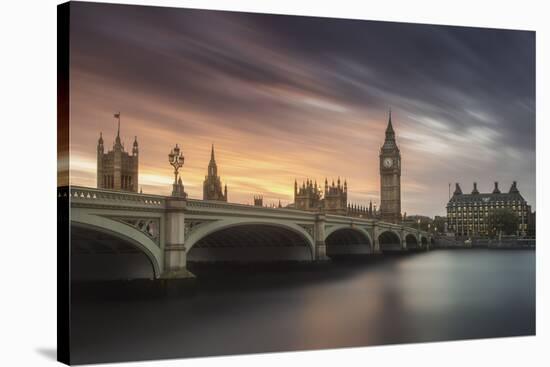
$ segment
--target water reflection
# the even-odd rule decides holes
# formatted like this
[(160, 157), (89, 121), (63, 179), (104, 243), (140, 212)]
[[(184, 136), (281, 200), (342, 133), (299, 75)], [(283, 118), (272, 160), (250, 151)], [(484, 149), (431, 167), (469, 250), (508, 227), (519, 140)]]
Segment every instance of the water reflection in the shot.
[(462, 251), (437, 251), (402, 257), (386, 257), (380, 261), (338, 261), (321, 265), (284, 265), (255, 267), (225, 268), (202, 266), (192, 270), (200, 276), (189, 291), (178, 297), (153, 296), (143, 291), (132, 290), (134, 298), (104, 296), (109, 287), (103, 286), (93, 301), (76, 299), (73, 310), (73, 355), (76, 363), (201, 356), (360, 346), (535, 334), (535, 251), (466, 250)]

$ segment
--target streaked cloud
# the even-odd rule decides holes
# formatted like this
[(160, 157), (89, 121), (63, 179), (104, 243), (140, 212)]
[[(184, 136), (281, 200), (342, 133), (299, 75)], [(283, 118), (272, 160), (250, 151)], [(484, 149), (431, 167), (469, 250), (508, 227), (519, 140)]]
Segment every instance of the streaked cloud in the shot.
[(113, 142), (115, 130), (114, 112), (122, 111), (122, 137), (128, 147), (136, 135), (140, 144), (140, 184), (145, 192), (169, 194), (173, 176), (166, 155), (177, 142), (185, 154), (184, 183), (191, 197), (200, 198), (212, 142), (216, 147), (216, 156), (222, 181), (228, 185), (230, 201), (250, 203), (254, 194), (263, 194), (266, 202), (292, 202), (294, 180), (316, 179), (320, 185), (325, 179), (347, 178), (351, 201), (361, 204), (379, 200), (378, 151), (383, 139), (388, 107), (392, 107), (394, 124), (403, 158), (403, 210), (410, 214), (443, 214), (450, 182), (460, 181), (465, 191), (472, 180), (488, 191), (496, 179), (505, 187), (515, 179), (527, 200), (535, 206), (535, 116), (534, 33), (530, 32), (239, 13), (74, 2), (71, 45), (71, 183), (95, 186), (96, 144), (100, 130), (108, 147)]

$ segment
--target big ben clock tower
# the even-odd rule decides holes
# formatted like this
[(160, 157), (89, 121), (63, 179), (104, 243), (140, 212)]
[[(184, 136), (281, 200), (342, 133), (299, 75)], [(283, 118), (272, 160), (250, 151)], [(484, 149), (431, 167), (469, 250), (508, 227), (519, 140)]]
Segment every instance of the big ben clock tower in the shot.
[(389, 114), (389, 119), (385, 135), (385, 140), (380, 152), (380, 177), (381, 189), (380, 187), (381, 196), (380, 205), (381, 219), (386, 222), (397, 223), (401, 222), (401, 202), (400, 187), (401, 165), (401, 159), (400, 152), (395, 140), (395, 133), (393, 129), (391, 117), (391, 108)]

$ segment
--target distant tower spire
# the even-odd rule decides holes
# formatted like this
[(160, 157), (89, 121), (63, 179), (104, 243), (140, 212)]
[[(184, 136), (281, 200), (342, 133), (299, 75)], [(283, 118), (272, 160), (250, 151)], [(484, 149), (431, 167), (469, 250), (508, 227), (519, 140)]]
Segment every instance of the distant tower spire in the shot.
[(215, 161), (214, 145), (212, 143), (211, 150), (211, 160), (210, 158), (208, 173), (209, 171), (209, 176), (213, 176), (213, 177), (217, 176), (217, 165)]
[(386, 131), (386, 138), (391, 138), (393, 139), (395, 135), (392, 124), (391, 111), (391, 107), (389, 110), (389, 116), (388, 123)]
[(102, 132), (100, 132), (100, 136), (98, 140), (98, 152), (99, 152), (103, 153), (104, 151), (104, 143), (102, 135)]
[(210, 161), (208, 165), (208, 173), (203, 183), (203, 200), (227, 201), (228, 198), (227, 193), (227, 185), (223, 185), (218, 175), (217, 166), (215, 159), (214, 144), (211, 144), (211, 156)]
[(138, 147), (137, 136), (135, 136), (135, 139), (133, 145), (132, 154), (135, 156), (137, 156), (139, 152)]

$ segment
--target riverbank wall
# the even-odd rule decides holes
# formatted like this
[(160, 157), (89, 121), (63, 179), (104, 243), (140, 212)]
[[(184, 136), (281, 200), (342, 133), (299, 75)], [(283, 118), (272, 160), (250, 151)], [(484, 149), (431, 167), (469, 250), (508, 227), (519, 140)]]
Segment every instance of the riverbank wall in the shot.
[(532, 238), (514, 238), (492, 239), (483, 238), (473, 239), (469, 242), (464, 240), (459, 240), (447, 237), (435, 238), (434, 244), (432, 248), (450, 249), (457, 248), (480, 248), (503, 249), (532, 249), (536, 248), (536, 239)]

